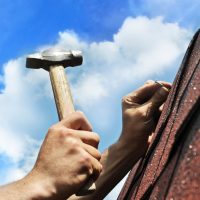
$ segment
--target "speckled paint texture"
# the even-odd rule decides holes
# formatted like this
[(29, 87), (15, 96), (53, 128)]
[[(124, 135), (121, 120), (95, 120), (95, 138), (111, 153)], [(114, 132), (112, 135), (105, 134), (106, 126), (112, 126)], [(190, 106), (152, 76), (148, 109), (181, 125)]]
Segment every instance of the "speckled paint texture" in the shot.
[(160, 200), (164, 199), (175, 200), (183, 199), (192, 200), (200, 199), (200, 30), (198, 30), (190, 43), (181, 65), (177, 74), (155, 131), (154, 137), (146, 154), (134, 167), (130, 173), (118, 198), (118, 200), (138, 200), (143, 199)]

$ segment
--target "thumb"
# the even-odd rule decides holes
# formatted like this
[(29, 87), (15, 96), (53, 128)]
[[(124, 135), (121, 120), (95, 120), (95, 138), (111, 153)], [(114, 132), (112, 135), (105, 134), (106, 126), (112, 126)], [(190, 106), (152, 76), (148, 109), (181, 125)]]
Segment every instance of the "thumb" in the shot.
[(147, 111), (147, 115), (148, 117), (152, 117), (159, 109), (159, 108), (166, 100), (169, 93), (169, 90), (168, 89), (164, 87), (160, 87), (156, 92), (146, 104), (145, 106)]

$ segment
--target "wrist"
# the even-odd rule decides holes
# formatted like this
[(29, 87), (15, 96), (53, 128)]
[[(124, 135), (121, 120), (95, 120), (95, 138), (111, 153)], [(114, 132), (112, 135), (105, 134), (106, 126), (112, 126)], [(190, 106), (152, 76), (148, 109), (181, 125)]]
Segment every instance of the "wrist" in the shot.
[(38, 199), (43, 200), (51, 200), (58, 199), (60, 198), (56, 198), (57, 194), (57, 191), (52, 182), (45, 177), (36, 173), (32, 171), (26, 176), (26, 177), (19, 181), (24, 194), (30, 198), (27, 199), (34, 200)]
[[(126, 137), (120, 137), (118, 141), (117, 140), (118, 146), (119, 149), (120, 147), (120, 151), (123, 152), (124, 156), (125, 154), (127, 158), (131, 159), (138, 160), (145, 155), (146, 149), (147, 151), (148, 146), (145, 141), (141, 141), (136, 139), (133, 140), (132, 138)], [(121, 135), (122, 136), (123, 136), (123, 131)]]

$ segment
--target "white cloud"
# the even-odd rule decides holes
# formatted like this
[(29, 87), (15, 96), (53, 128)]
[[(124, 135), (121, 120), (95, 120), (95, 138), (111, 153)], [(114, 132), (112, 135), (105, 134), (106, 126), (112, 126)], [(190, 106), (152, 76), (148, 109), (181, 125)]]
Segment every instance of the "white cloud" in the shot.
[(1, 136), (0, 145), (0, 152), (1, 154), (4, 153), (12, 159), (12, 162), (16, 162), (20, 160), (24, 156), (23, 151), (25, 147), (25, 145), (21, 137), (15, 135), (12, 131), (8, 131), (7, 129), (3, 127), (3, 129), (1, 126), (0, 131), (0, 138)]
[[(40, 77), (35, 76), (33, 82), (29, 74), (29, 70), (25, 69), (25, 57), (21, 57), (16, 60), (12, 60), (4, 65), (4, 75), (3, 82), (6, 88), (2, 90), (0, 96), (0, 141), (0, 154), (4, 155), (8, 160), (8, 162), (13, 163), (13, 167), (7, 171), (7, 176), (6, 174), (5, 179), (0, 181), (2, 185), (2, 183), (6, 183), (23, 177), (31, 168), (34, 165), (36, 156), (35, 153), (37, 153), (41, 144), (41, 138), (45, 136), (38, 137), (40, 133), (39, 129), (45, 129), (40, 126), (45, 126), (44, 115), (43, 113), (39, 111), (41, 104), (39, 100), (39, 93), (44, 94), (45, 92), (46, 85), (51, 84), (46, 81), (40, 81)], [(34, 81), (37, 81), (38, 78), (38, 82), (34, 88)], [(44, 80), (47, 75), (42, 75)]]
[(198, 9), (200, 5), (200, 1), (196, 0), (189, 0), (191, 1), (185, 0), (140, 0), (139, 2), (134, 0), (128, 0), (129, 8), (130, 10), (134, 16), (143, 15), (148, 15), (148, 17), (152, 18), (160, 15), (164, 16), (165, 20), (166, 21), (173, 22), (175, 21), (179, 23), (186, 28), (195, 31), (199, 28), (199, 23), (197, 19), (199, 19), (200, 14), (198, 11)]
[[(86, 109), (90, 106), (88, 105), (94, 104), (94, 102), (99, 100), (102, 96), (106, 96), (108, 95), (106, 86), (106, 80), (99, 74), (94, 74), (84, 75), (84, 73), (76, 84), (72, 84), (71, 89), (73, 93), (73, 99), (76, 103), (76, 104), (84, 106), (84, 109)], [(81, 99), (80, 97), (81, 94)], [(89, 104), (87, 103), (90, 102)]]
[[(164, 23), (162, 17), (150, 19), (146, 17), (140, 17), (134, 18), (129, 17), (124, 22), (118, 33), (114, 35), (113, 42), (106, 41), (98, 43), (94, 42), (90, 44), (81, 41), (75, 33), (70, 31), (60, 32), (60, 37), (56, 46), (57, 47), (65, 49), (78, 49), (82, 50), (84, 58), (84, 64), (76, 71), (70, 70), (69, 74), (71, 78), (72, 92), (75, 97), (78, 93), (78, 98), (75, 98), (75, 102), (85, 108), (89, 106), (96, 99), (96, 95), (91, 95), (91, 91), (94, 94), (99, 93), (98, 98), (100, 98), (110, 93), (113, 89), (118, 88), (127, 87), (127, 84), (133, 84), (141, 79), (145, 79), (154, 74), (162, 74), (165, 70), (173, 67), (173, 63), (184, 53), (191, 37), (192, 33), (182, 28), (181, 29), (177, 23)], [(92, 77), (99, 76), (94, 84), (94, 79)], [(78, 72), (79, 72), (79, 76), (74, 75), (72, 74)], [(98, 81), (98, 87), (94, 86)], [(83, 87), (83, 85), (87, 85), (87, 87)], [(73, 82), (77, 82), (74, 85)], [(82, 87), (79, 90), (78, 87)]]
[[(110, 98), (114, 101), (111, 101), (104, 106), (105, 112), (111, 113), (110, 110), (119, 93), (128, 88), (132, 89), (134, 84), (146, 80), (149, 76), (158, 75), (167, 71), (177, 60), (185, 51), (192, 34), (175, 23), (164, 23), (161, 17), (150, 19), (146, 17), (138, 17), (133, 19), (129, 17), (124, 22), (122, 26), (119, 30), (113, 37), (113, 41), (94, 42), (90, 44), (83, 41), (72, 31), (60, 32), (58, 41), (55, 47), (66, 49), (82, 50), (84, 61), (83, 65), (72, 69), (66, 69), (75, 105), (80, 107), (85, 112), (89, 110), (91, 112), (106, 98)], [(1, 181), (5, 183), (23, 177), (32, 167), (35, 161), (41, 140), (52, 123), (56, 123), (55, 108), (48, 72), (41, 70), (29, 70), (25, 68), (25, 55), (23, 57), (10, 61), (4, 65), (4, 78), (0, 77), (0, 81), (4, 82), (5, 88), (0, 95), (0, 152), (9, 156), (14, 164), (14, 168), (10, 169), (7, 173), (6, 179)], [(120, 183), (112, 193), (113, 195), (117, 196), (121, 188)], [(45, 45), (38, 48), (37, 51), (41, 51), (50, 46)], [(101, 127), (105, 123), (95, 115), (97, 124), (101, 120)], [(116, 133), (110, 133), (109, 138), (115, 138)], [(107, 199), (112, 199), (110, 194)]]
[[(0, 181), (1, 185), (0, 186), (6, 184), (20, 179), (26, 176), (30, 171), (32, 169), (35, 162), (36, 161), (39, 150), (42, 143), (43, 142), (39, 141), (29, 138), (31, 137), (26, 136), (25, 139), (26, 143), (26, 147), (23, 149), (26, 149), (26, 152), (23, 152), (23, 156), (19, 163), (16, 162), (13, 166), (8, 169), (6, 175), (4, 179)], [(19, 146), (20, 143), (17, 143), (19, 141), (15, 141), (15, 144), (16, 142)], [(15, 148), (17, 150), (14, 146), (12, 149), (14, 149)], [(13, 156), (14, 158), (17, 156)], [(9, 142), (8, 140), (7, 145)], [(11, 143), (10, 147), (12, 145)], [(1, 147), (1, 143), (0, 145)]]

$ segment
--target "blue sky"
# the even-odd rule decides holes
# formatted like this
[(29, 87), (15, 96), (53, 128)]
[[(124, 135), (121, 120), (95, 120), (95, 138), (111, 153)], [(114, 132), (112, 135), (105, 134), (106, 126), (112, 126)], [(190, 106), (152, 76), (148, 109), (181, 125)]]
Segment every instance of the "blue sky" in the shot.
[[(167, 81), (172, 83), (191, 38), (200, 25), (200, 15), (199, 11), (200, 1), (194, 0), (187, 1), (183, 0), (117, 0), (113, 1), (81, 0), (74, 1), (66, 0), (55, 1), (23, 0), (19, 1), (1, 0), (0, 7), (0, 86), (0, 185), (5, 184), (20, 178), (30, 171), (33, 166), (40, 146), (49, 127), (58, 121), (56, 110), (48, 74), (45, 70), (29, 70), (25, 68), (25, 60), (27, 55), (42, 51), (49, 47), (57, 47), (65, 49), (77, 49), (83, 52), (84, 61), (82, 66), (66, 70), (76, 109), (84, 112), (93, 126), (93, 130), (99, 134), (101, 139), (99, 148), (101, 152), (118, 139), (121, 131), (121, 100), (123, 96), (138, 88), (148, 79), (155, 79)], [(106, 199), (116, 199), (123, 183), (120, 183)]]

